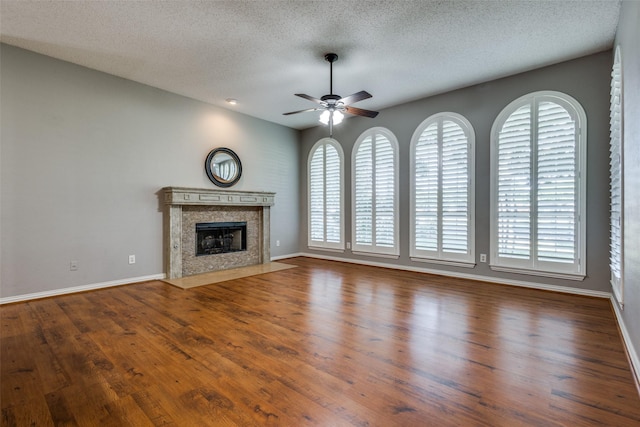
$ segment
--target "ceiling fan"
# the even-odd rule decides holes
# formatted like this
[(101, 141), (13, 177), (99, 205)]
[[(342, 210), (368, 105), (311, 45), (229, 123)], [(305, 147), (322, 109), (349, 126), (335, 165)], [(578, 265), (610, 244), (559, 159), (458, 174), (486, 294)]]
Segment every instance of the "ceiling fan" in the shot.
[(338, 55), (334, 53), (327, 53), (324, 57), (326, 61), (330, 63), (330, 93), (321, 97), (320, 99), (304, 94), (295, 94), (295, 95), (319, 104), (318, 107), (285, 113), (282, 115), (289, 115), (314, 111), (323, 111), (320, 117), (320, 121), (325, 124), (329, 124), (330, 130), (330, 136), (332, 136), (332, 128), (334, 124), (339, 124), (342, 120), (345, 113), (372, 118), (377, 116), (379, 112), (353, 107), (350, 104), (373, 97), (367, 91), (361, 91), (345, 97), (339, 95), (333, 94), (333, 84), (332, 80), (333, 74), (333, 63), (338, 59)]

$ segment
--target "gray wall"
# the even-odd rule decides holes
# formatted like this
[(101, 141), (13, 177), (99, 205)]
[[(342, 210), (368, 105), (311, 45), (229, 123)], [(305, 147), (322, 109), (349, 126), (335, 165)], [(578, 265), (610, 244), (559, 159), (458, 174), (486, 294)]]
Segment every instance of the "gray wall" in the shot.
[[(542, 283), (547, 285), (579, 288), (590, 291), (610, 292), (608, 261), (608, 217), (609, 195), (608, 191), (609, 87), (612, 53), (608, 51), (602, 53), (424, 99), (384, 110), (374, 119), (356, 117), (350, 118), (334, 128), (334, 138), (342, 144), (345, 154), (345, 206), (346, 214), (345, 235), (349, 242), (352, 230), (350, 221), (351, 203), (351, 159), (353, 144), (363, 131), (374, 126), (387, 127), (399, 140), (400, 183), (399, 207), (400, 221), (400, 259), (392, 260), (354, 255), (348, 249), (341, 255), (307, 248), (307, 229), (306, 214), (301, 217), (300, 247), (309, 254), (372, 262), (382, 262), (411, 268), (436, 270), (512, 281)], [(481, 253), (489, 254), (490, 132), (493, 121), (505, 106), (522, 95), (539, 90), (552, 90), (567, 93), (580, 102), (586, 112), (588, 121), (587, 240), (587, 278), (583, 281), (542, 278), (533, 276), (494, 272), (485, 264), (478, 263), (474, 269), (451, 267), (409, 260), (409, 203), (410, 140), (417, 126), (430, 115), (443, 111), (456, 112), (466, 117), (474, 127), (476, 138), (476, 261)], [(300, 155), (300, 183), (302, 212), (307, 212), (307, 158), (312, 145), (321, 138), (328, 136), (328, 129), (323, 126), (303, 131)], [(350, 88), (354, 91), (367, 88)]]
[(624, 309), (622, 313), (623, 326), (634, 349), (637, 374), (640, 375), (640, 219), (640, 79), (640, 2), (626, 0), (622, 5), (616, 43), (621, 48), (623, 88), (624, 164), (624, 298)]
[[(0, 224), (1, 244), (0, 297), (9, 297), (163, 274), (162, 214), (157, 193), (164, 186), (215, 188), (204, 173), (204, 160), (210, 149), (225, 145), (237, 152), (243, 164), (243, 176), (233, 190), (276, 191), (276, 202), (271, 215), (271, 254), (275, 257), (298, 252), (299, 229), (298, 168), (298, 131), (133, 82), (6, 45), (1, 45), (1, 220)], [(69, 271), (70, 260), (78, 260), (79, 271)], [(128, 265), (129, 254), (136, 254), (137, 264)]]

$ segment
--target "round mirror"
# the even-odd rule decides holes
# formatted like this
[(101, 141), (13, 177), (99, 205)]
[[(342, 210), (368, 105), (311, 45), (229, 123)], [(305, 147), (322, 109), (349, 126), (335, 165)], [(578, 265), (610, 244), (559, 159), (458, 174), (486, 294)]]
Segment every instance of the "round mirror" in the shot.
[(221, 147), (213, 150), (208, 154), (205, 163), (205, 168), (208, 178), (216, 185), (222, 187), (229, 187), (234, 185), (239, 181), (242, 172), (242, 168), (240, 160), (236, 153), (230, 149)]

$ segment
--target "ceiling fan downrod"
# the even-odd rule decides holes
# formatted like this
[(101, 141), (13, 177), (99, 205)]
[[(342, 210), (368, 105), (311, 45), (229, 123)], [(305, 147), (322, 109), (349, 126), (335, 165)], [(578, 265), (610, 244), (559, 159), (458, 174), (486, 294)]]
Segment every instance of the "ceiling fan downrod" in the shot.
[(333, 87), (332, 83), (333, 69), (333, 62), (334, 62), (338, 59), (338, 55), (334, 53), (327, 53), (324, 58), (330, 63), (330, 94), (333, 95)]

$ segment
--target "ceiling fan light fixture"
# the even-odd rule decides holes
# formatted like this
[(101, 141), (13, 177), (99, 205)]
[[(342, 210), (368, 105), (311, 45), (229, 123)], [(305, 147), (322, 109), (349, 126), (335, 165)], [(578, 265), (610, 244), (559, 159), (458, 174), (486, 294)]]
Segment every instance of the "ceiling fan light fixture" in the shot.
[(331, 112), (328, 110), (326, 110), (322, 112), (319, 118), (319, 121), (324, 124), (326, 125), (329, 123), (331, 116)]
[(321, 113), (319, 120), (320, 122), (326, 125), (331, 122), (333, 126), (334, 125), (338, 125), (343, 121), (344, 115), (343, 113), (337, 110), (326, 110)]
[(335, 110), (337, 111), (332, 112), (332, 117), (334, 126), (335, 125), (340, 124), (343, 120), (344, 116), (342, 112)]

